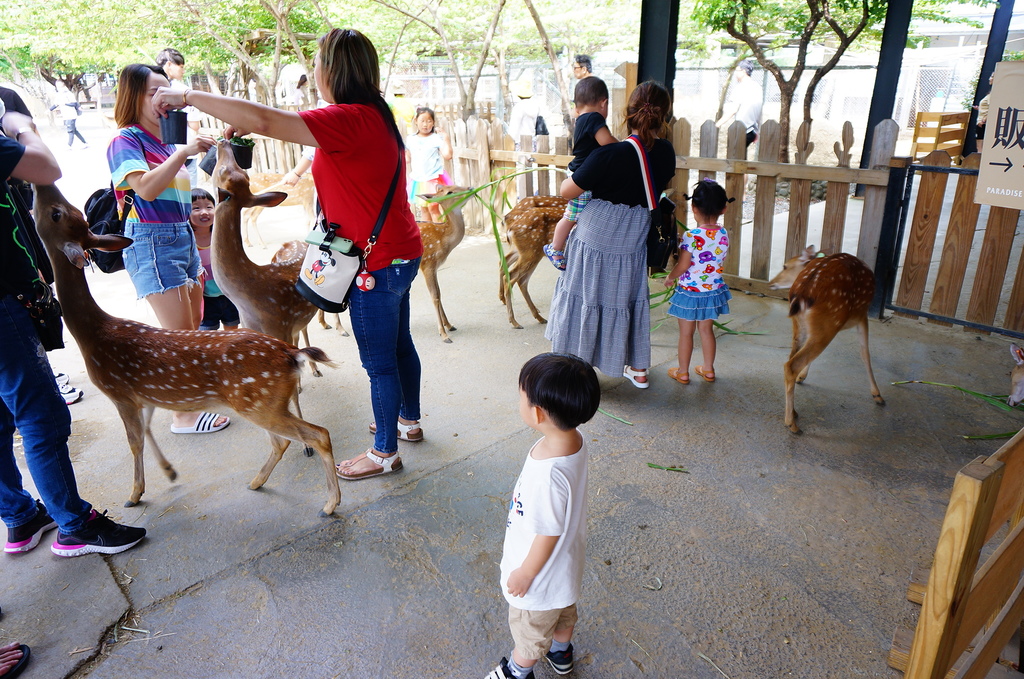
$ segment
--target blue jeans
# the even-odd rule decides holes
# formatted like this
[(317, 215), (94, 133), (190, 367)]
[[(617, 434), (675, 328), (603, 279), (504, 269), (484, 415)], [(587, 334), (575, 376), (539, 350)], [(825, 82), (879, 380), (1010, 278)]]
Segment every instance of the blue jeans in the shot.
[(350, 299), (350, 318), (362, 364), (370, 379), (372, 408), (377, 429), (374, 442), (374, 450), (387, 455), (397, 452), (397, 428), (398, 418), (414, 421), (420, 420), (420, 390), (421, 364), (410, 333), (410, 289), (421, 259), (417, 258), (406, 263), (390, 266), (371, 272), (375, 279), (375, 287), (367, 292), (354, 287)]
[(64, 533), (75, 532), (83, 527), (92, 507), (79, 496), (67, 445), (71, 429), (71, 414), (59, 392), (48, 360), (26, 309), (10, 295), (0, 298), (0, 432), (0, 517), (9, 528), (18, 527), (32, 520), (37, 515), (34, 500), (24, 489), (13, 451), (13, 437), (16, 427), (21, 433), (26, 462), (40, 496), (50, 515)]

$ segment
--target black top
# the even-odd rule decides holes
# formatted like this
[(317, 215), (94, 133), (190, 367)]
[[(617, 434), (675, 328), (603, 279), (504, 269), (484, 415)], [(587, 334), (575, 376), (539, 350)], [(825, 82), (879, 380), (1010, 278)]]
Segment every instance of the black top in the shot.
[(589, 112), (577, 117), (573, 142), (574, 160), (569, 163), (568, 168), (573, 173), (580, 167), (592, 151), (601, 148), (595, 136), (598, 131), (607, 126), (604, 116), (597, 112)]
[[(571, 178), (581, 189), (593, 191), (593, 198), (629, 206), (648, 206), (638, 156), (632, 144), (628, 142), (620, 142), (597, 148)], [(653, 149), (647, 151), (651, 168), (655, 194), (660, 195), (675, 174), (675, 154), (671, 143), (663, 139), (656, 139)]]
[[(38, 280), (37, 265), (31, 254), (33, 250), (27, 241), (28, 233), (9, 192), (7, 183), (0, 178), (0, 294), (5, 296), (15, 291), (29, 293), (33, 291), (33, 282)], [(20, 161), (24, 153), (24, 146), (10, 138), (0, 135), (0, 177), (7, 178)]]

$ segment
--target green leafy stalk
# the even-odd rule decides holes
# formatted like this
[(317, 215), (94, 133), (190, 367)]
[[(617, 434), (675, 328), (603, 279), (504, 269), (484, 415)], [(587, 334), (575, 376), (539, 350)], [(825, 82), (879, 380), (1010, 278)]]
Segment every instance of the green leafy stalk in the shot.
[(950, 388), (978, 398), (1004, 411), (1024, 411), (1024, 404), (1019, 404), (1016, 406), (1010, 406), (1006, 401), (1008, 395), (992, 395), (974, 391), (960, 387), (956, 385), (919, 380), (909, 380), (892, 382), (891, 385), (914, 384), (925, 384)]
[(677, 472), (688, 474), (691, 472), (683, 468), (675, 466), (666, 467), (649, 462), (648, 461), (647, 466), (651, 468), (656, 469), (668, 471)]
[(597, 411), (613, 419), (621, 422), (630, 426), (634, 426), (633, 423), (626, 420), (610, 413), (599, 407)]

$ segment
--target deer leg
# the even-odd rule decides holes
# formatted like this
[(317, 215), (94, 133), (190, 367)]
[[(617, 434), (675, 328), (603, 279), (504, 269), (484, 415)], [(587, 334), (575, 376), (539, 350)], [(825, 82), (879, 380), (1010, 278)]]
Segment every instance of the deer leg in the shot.
[(532, 314), (537, 321), (542, 324), (548, 323), (545, 318), (541, 316), (528, 291), (528, 283), (534, 272), (539, 261), (533, 263), (533, 266), (528, 268), (519, 278), (518, 285), (527, 304)]
[(334, 313), (335, 321), (339, 334), (344, 337), (348, 337), (350, 336), (347, 330), (343, 326), (340, 320), (340, 314)]
[(862, 359), (865, 365), (873, 399), (877, 405), (885, 405), (885, 401), (881, 395), (875, 380), (872, 369), (870, 360), (868, 338), (868, 322), (866, 316), (858, 323), (858, 333)]
[(144, 465), (143, 452), (145, 439), (142, 409), (132, 403), (115, 403), (116, 407), (124, 425), (130, 450), (134, 462), (132, 490), (129, 499), (124, 506), (129, 507), (137, 505), (145, 491)]
[[(299, 392), (300, 390), (298, 384), (297, 384), (290, 401), (294, 404), (295, 412), (299, 420), (303, 420), (301, 409), (299, 403)], [(315, 451), (311, 446), (305, 445), (303, 449), (303, 454), (307, 457), (312, 457)]]
[(150, 445), (150, 449), (158, 464), (170, 481), (176, 480), (177, 474), (172, 465), (167, 461), (151, 431), (151, 423), (152, 417), (155, 407), (151, 406), (144, 406), (142, 412), (142, 421), (145, 438)]
[(316, 449), (324, 466), (328, 483), (329, 499), (321, 513), (322, 517), (330, 515), (340, 502), (340, 492), (330, 436), (326, 429), (304, 421), (286, 411), (283, 415), (269, 412), (254, 414), (252, 421), (268, 431), (272, 444), (272, 452), (266, 463), (250, 484), (250, 488), (255, 490), (265, 483), (281, 458), (290, 440), (301, 441), (308, 448)]
[(794, 388), (800, 374), (805, 374), (809, 366), (829, 344), (834, 336), (815, 338), (811, 341), (807, 341), (800, 348), (786, 363), (784, 367), (784, 374), (786, 386), (786, 407), (785, 422), (792, 432), (798, 434), (802, 432), (796, 424), (797, 414), (794, 408), (794, 400), (793, 396)]
[(454, 331), (455, 329), (448, 321), (444, 313), (441, 302), (436, 269), (432, 267), (422, 269), (424, 276), (424, 280), (434, 305), (438, 323), (439, 334), (445, 343), (453, 343), (447, 333), (448, 329)]
[[(807, 331), (799, 317), (793, 317), (793, 341), (791, 349), (790, 360), (794, 357), (807, 340)], [(796, 383), (802, 384), (806, 378), (809, 367), (809, 363), (797, 377), (796, 375)]]
[(317, 314), (317, 318), (319, 323), (323, 328), (329, 330), (333, 327), (326, 322), (326, 312), (322, 309), (320, 309)]
[[(308, 336), (308, 324), (304, 326), (293, 335), (289, 342), (297, 347), (300, 336), (307, 348), (311, 346)], [(322, 377), (323, 375), (318, 366), (314, 361), (310, 360), (309, 362), (310, 370), (315, 377)], [(323, 314), (322, 309), (319, 313)]]

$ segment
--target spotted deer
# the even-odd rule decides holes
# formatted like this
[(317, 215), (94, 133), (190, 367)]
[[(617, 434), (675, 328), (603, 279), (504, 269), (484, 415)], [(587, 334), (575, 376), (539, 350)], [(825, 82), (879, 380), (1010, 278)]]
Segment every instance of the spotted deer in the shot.
[[(316, 217), (315, 210), (315, 197), (312, 175), (308, 173), (302, 176), (295, 186), (290, 186), (282, 181), (284, 175), (273, 173), (248, 173), (250, 190), (254, 193), (283, 192), (288, 195), (279, 205), (284, 206), (301, 206), (305, 209), (306, 226), (311, 228)], [(264, 209), (264, 206), (257, 205), (242, 211), (242, 225), (243, 239), (246, 246), (253, 246), (250, 236), (254, 234), (261, 247), (267, 247), (258, 229), (258, 219)]]
[[(308, 244), (303, 241), (294, 240), (283, 243), (278, 250), (272, 257), (271, 262), (275, 263), (290, 262), (297, 259), (301, 262), (306, 254)], [(321, 309), (317, 309), (317, 320), (324, 329), (329, 330), (333, 327), (326, 322), (326, 312)], [(347, 338), (349, 334), (340, 321), (340, 314), (333, 313), (334, 318), (338, 333)], [(310, 346), (307, 326), (300, 333), (306, 346)]]
[(789, 289), (790, 311), (793, 328), (793, 342), (790, 356), (784, 367), (786, 398), (785, 423), (793, 433), (802, 433), (796, 422), (798, 416), (794, 408), (794, 389), (796, 383), (803, 383), (807, 375), (809, 366), (830, 343), (840, 330), (857, 326), (862, 359), (865, 365), (872, 396), (876, 404), (885, 405), (873, 375), (869, 353), (867, 312), (874, 295), (875, 285), (874, 274), (862, 261), (851, 255), (843, 253), (819, 257), (814, 247), (810, 246), (802, 253), (786, 262), (782, 271), (769, 282), (770, 289)]
[(462, 213), (462, 206), (469, 198), (465, 195), (469, 188), (453, 186), (440, 186), (435, 194), (423, 197), (436, 199), (442, 210), (442, 222), (416, 221), (421, 233), (424, 250), (419, 268), (435, 307), (438, 323), (439, 334), (445, 343), (453, 342), (447, 332), (457, 330), (448, 320), (443, 309), (437, 277), (437, 270), (447, 259), (450, 254), (461, 242), (465, 235), (465, 226)]
[(153, 411), (158, 407), (178, 411), (197, 411), (227, 407), (267, 431), (271, 440), (271, 455), (248, 487), (254, 490), (264, 485), (292, 439), (308, 446), (317, 452), (326, 472), (329, 495), (322, 514), (331, 514), (341, 500), (329, 432), (290, 413), (289, 404), (298, 390), (301, 364), (313, 360), (332, 365), (322, 350), (315, 348), (300, 349), (254, 330), (214, 331), (166, 330), (111, 316), (102, 310), (91, 295), (83, 268), (88, 262), (85, 251), (92, 248), (118, 252), (133, 241), (120, 235), (94, 235), (80, 211), (69, 204), (55, 186), (37, 186), (35, 201), (36, 224), (53, 266), (58, 299), (63, 307), (65, 323), (81, 350), (91, 381), (114, 403), (123, 422), (134, 463), (133, 489), (125, 506), (137, 505), (145, 490), (143, 451), (146, 440), (160, 467), (172, 482), (177, 474), (158, 446), (150, 428)]
[(1011, 374), (1011, 386), (1007, 401), (1008, 405), (1015, 407), (1024, 400), (1024, 350), (1015, 343), (1011, 343), (1010, 352), (1016, 363)]
[(551, 242), (555, 227), (563, 214), (567, 203), (565, 199), (553, 196), (533, 196), (522, 199), (505, 217), (506, 239), (512, 247), (506, 257), (509, 275), (506, 281), (504, 269), (499, 265), (499, 300), (506, 305), (508, 320), (514, 329), (523, 329), (515, 319), (511, 291), (514, 286), (518, 286), (534, 318), (541, 324), (548, 322), (539, 312), (528, 291), (528, 283), (538, 264), (545, 259), (543, 246)]

